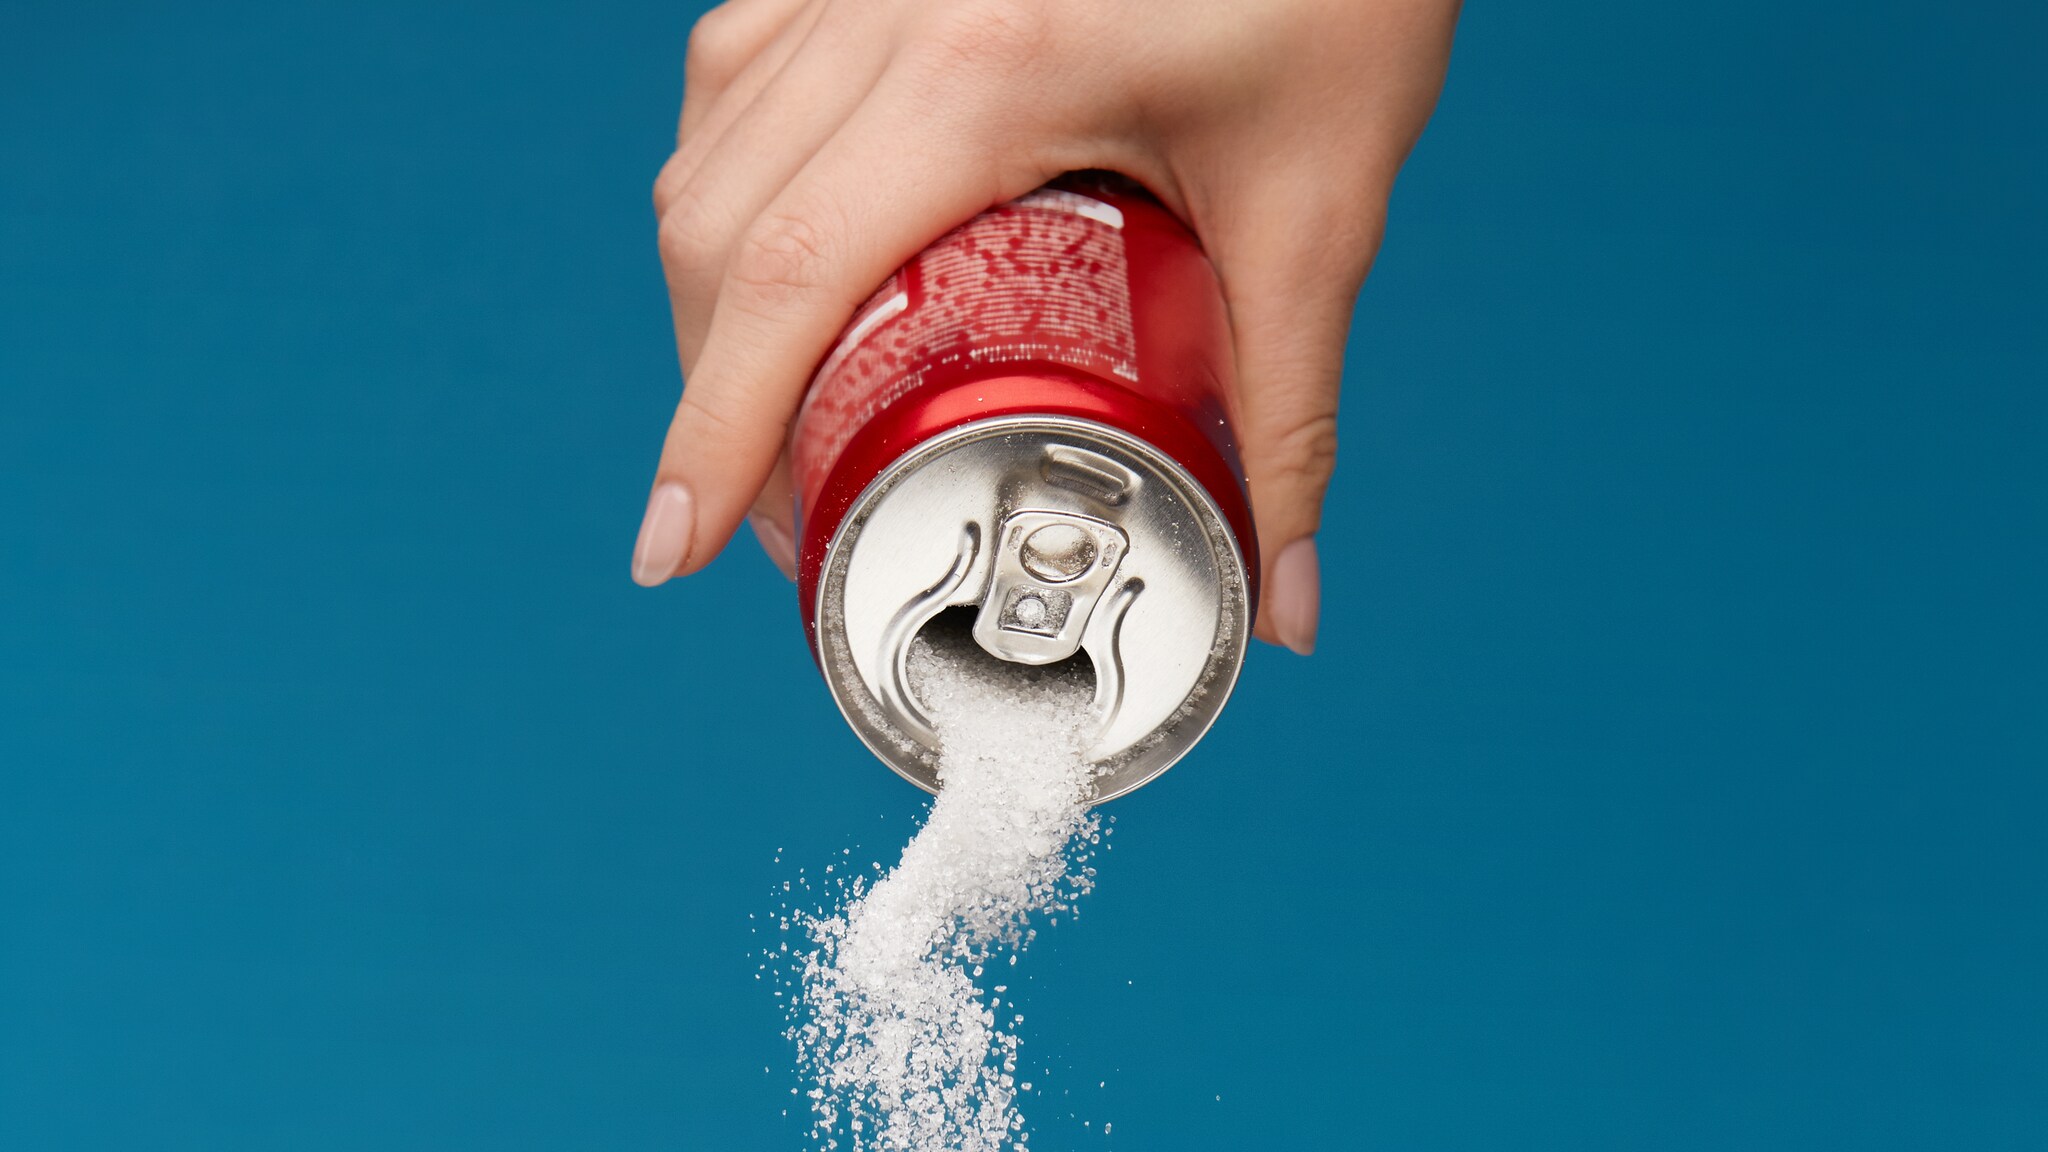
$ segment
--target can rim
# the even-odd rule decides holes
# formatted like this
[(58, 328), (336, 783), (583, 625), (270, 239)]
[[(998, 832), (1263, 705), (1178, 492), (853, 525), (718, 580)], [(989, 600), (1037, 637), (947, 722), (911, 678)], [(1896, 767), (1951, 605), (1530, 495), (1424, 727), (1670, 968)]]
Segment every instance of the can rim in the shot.
[[(836, 707), (866, 748), (897, 775), (929, 794), (939, 793), (935, 780), (904, 765), (901, 758), (922, 764), (915, 755), (890, 746), (883, 733), (871, 732), (869, 719), (840, 678), (852, 678), (854, 690), (868, 690), (850, 670), (825, 657), (829, 630), (836, 627), (843, 638), (843, 619), (827, 611), (826, 600), (836, 582), (843, 591), (844, 573), (834, 574), (844, 561), (849, 533), (864, 522), (870, 505), (920, 464), (962, 444), (988, 435), (1047, 430), (1081, 432), (1113, 442), (1141, 457), (1172, 479), (1194, 501), (1210, 538), (1228, 547), (1229, 571), (1222, 573), (1224, 587), (1234, 592), (1239, 605), (1234, 634), (1226, 643), (1227, 674), (1217, 674), (1206, 690), (1214, 695), (1214, 705), (1187, 720), (1186, 736), (1171, 753), (1140, 778), (1111, 791), (1096, 790), (1089, 804), (1100, 804), (1131, 793), (1158, 778), (1187, 755), (1206, 736), (1234, 692), (1250, 643), (1251, 587), (1243, 547), (1222, 505), (1185, 465), (1146, 440), (1114, 425), (1088, 418), (1052, 412), (1022, 412), (986, 417), (956, 425), (925, 441), (874, 476), (845, 508), (821, 558), (813, 606), (813, 651)], [(928, 754), (935, 753), (906, 734), (896, 734)]]

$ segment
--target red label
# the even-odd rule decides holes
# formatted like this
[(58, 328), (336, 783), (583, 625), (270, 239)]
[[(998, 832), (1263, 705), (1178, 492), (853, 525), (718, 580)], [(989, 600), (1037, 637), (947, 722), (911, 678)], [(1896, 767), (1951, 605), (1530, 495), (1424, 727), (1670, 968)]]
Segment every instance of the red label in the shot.
[(1135, 383), (1138, 378), (1122, 211), (1114, 206), (1076, 192), (1045, 188), (975, 218), (940, 239), (893, 276), (864, 304), (816, 375), (800, 415), (792, 449), (793, 481), (806, 509), (812, 506), (832, 466), (850, 439), (874, 415), (926, 381), (987, 365), (1041, 362)]

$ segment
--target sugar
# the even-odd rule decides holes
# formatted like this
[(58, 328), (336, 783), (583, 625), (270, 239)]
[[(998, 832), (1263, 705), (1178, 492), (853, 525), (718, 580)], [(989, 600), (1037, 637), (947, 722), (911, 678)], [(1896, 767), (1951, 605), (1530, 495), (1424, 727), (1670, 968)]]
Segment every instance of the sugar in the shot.
[(1095, 770), (1084, 754), (1091, 727), (1092, 684), (1073, 668), (1031, 669), (983, 657), (962, 636), (941, 634), (914, 642), (909, 677), (940, 738), (939, 796), (895, 867), (877, 879), (855, 874), (837, 879), (838, 912), (793, 914), (808, 941), (794, 970), (790, 1031), (811, 1104), (814, 1136), (823, 1148), (860, 1152), (988, 1152), (1025, 1141), (1016, 1073), (1022, 1015), (1007, 1006), (1007, 984), (985, 993), (977, 982), (987, 963), (1005, 952), (1010, 965), (1034, 937), (1033, 915), (1066, 912), (1094, 883), (1088, 855), (1103, 833), (1088, 804)]

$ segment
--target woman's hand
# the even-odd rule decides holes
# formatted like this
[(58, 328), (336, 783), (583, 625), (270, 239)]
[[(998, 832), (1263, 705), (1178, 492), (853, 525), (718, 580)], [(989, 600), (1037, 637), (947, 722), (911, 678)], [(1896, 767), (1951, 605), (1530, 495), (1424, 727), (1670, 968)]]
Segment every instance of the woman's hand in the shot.
[(633, 578), (650, 586), (708, 564), (745, 517), (786, 574), (794, 561), (785, 436), (811, 372), (861, 301), (900, 264), (956, 224), (1067, 171), (1100, 167), (1137, 178), (1194, 228), (1220, 273), (1237, 350), (1242, 454), (1266, 567), (1259, 636), (1305, 653), (1314, 646), (1320, 589), (1314, 535), (1333, 463), (1341, 360), (1355, 296), (1379, 245), (1391, 183), (1432, 109), (1446, 68), (1458, 0), (732, 0), (704, 16), (691, 35), (678, 146), (654, 186), (661, 247), (686, 387), (670, 428), (634, 558)]

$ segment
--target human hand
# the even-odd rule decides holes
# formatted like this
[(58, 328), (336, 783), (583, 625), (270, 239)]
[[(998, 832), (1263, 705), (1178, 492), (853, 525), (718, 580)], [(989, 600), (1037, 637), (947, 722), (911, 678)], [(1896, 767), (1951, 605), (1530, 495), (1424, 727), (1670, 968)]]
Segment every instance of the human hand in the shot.
[(786, 575), (795, 561), (785, 437), (812, 371), (859, 304), (898, 266), (951, 227), (1070, 170), (1110, 169), (1139, 180), (1194, 229), (1219, 272), (1236, 346), (1240, 449), (1265, 563), (1258, 636), (1306, 654), (1313, 646), (1320, 602), (1315, 534), (1335, 458), (1338, 385), (1352, 306), (1380, 241), (1392, 181), (1432, 110), (1446, 67), (1459, 0), (866, 0), (732, 0), (704, 16), (691, 34), (678, 146), (654, 186), (661, 248), (686, 386), (670, 428), (634, 556), (633, 579), (649, 586), (708, 564), (745, 517)]

